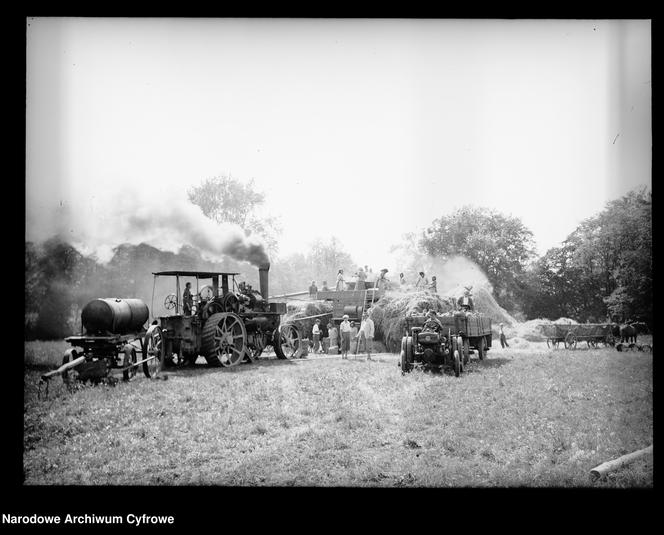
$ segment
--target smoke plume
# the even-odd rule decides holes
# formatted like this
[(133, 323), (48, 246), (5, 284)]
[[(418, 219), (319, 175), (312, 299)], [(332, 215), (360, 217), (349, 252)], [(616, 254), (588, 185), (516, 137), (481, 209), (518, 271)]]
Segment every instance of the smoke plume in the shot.
[(117, 195), (113, 198), (106, 197), (101, 201), (93, 199), (76, 210), (64, 206), (59, 212), (52, 230), (87, 254), (94, 253), (101, 262), (106, 262), (112, 257), (112, 248), (122, 243), (136, 244), (145, 243), (166, 251), (178, 252), (184, 244), (198, 249), (203, 257), (213, 261), (221, 261), (225, 256), (257, 266), (268, 263), (269, 259), (265, 245), (258, 236), (248, 234), (238, 225), (229, 223), (219, 224), (206, 217), (198, 206), (192, 204), (185, 195), (177, 196), (173, 193), (159, 191), (158, 195), (140, 194), (136, 192), (126, 196)]

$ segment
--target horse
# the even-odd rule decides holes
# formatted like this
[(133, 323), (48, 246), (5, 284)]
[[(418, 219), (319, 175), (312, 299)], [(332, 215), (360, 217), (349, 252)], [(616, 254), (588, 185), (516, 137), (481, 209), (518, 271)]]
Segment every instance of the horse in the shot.
[(636, 344), (637, 340), (637, 335), (643, 333), (649, 333), (646, 323), (642, 322), (631, 322), (620, 326), (619, 330), (621, 342), (633, 343)]

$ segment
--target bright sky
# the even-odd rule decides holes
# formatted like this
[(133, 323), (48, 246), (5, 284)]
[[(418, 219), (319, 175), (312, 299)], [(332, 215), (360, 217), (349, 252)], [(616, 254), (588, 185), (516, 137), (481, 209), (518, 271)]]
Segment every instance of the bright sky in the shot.
[(303, 251), (313, 239), (337, 236), (360, 264), (390, 267), (389, 247), (399, 242), (403, 233), (422, 229), (438, 217), (470, 203), (519, 217), (533, 232), (540, 254), (559, 243), (584, 219), (602, 210), (607, 202), (639, 186), (651, 186), (651, 29), (649, 20), (432, 20), (31, 18), (27, 20), (27, 116), (26, 239), (42, 239), (61, 224), (82, 241), (96, 237), (108, 247), (133, 237), (113, 235), (114, 222), (137, 200), (148, 210), (166, 211), (186, 195), (186, 189), (210, 177), (226, 174), (256, 183), (267, 195), (266, 211), (281, 219), (280, 254)]

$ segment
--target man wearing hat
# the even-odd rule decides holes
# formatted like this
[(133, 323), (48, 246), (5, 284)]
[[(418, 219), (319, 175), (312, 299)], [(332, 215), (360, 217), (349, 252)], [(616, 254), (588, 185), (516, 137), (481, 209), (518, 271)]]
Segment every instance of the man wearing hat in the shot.
[(500, 329), (499, 333), (500, 339), (500, 341), (502, 348), (509, 347), (509, 345), (507, 342), (503, 327), (504, 324), (501, 322), (499, 325)]
[(465, 312), (474, 312), (474, 304), (471, 292), (472, 286), (465, 286), (464, 295), (457, 300), (457, 304), (460, 309)]
[(342, 359), (348, 359), (348, 352), (350, 348), (351, 328), (348, 315), (344, 314), (339, 328), (341, 336), (341, 345)]
[(427, 319), (426, 319), (422, 329), (424, 330), (428, 330), (436, 332), (440, 332), (443, 328), (442, 323), (438, 319), (435, 310), (430, 310), (427, 314)]

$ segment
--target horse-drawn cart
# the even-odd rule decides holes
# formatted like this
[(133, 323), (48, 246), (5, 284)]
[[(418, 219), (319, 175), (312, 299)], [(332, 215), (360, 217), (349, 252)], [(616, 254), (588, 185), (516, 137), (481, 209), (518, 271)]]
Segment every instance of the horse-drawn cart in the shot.
[(596, 348), (601, 344), (602, 346), (615, 345), (615, 339), (612, 332), (613, 324), (553, 324), (543, 324), (539, 325), (542, 335), (546, 337), (547, 347), (557, 348), (562, 343), (566, 349), (575, 349), (578, 342), (585, 341), (589, 348)]

